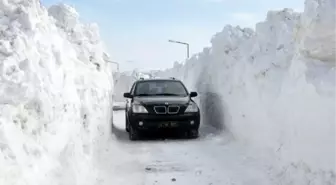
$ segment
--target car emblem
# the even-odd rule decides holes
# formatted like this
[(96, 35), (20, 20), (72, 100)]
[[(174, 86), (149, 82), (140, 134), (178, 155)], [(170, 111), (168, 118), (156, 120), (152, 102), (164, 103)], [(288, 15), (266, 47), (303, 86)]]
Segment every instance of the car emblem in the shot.
[(168, 105), (170, 103), (166, 102), (165, 101), (165, 105)]

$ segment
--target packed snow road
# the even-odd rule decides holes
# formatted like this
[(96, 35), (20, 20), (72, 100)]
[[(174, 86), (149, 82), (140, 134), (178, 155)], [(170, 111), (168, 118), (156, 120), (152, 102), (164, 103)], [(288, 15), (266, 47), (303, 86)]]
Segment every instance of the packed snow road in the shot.
[(271, 179), (269, 178), (266, 167), (261, 160), (254, 159), (248, 156), (249, 151), (245, 151), (245, 147), (238, 145), (228, 137), (225, 137), (214, 134), (214, 129), (203, 127), (199, 138), (195, 140), (175, 139), (147, 139), (134, 142), (129, 141), (127, 133), (124, 130), (124, 124), (125, 118), (124, 111), (115, 111), (113, 117), (113, 124), (112, 133), (105, 142), (100, 142), (99, 151), (97, 151), (97, 161), (101, 167), (106, 173), (103, 184), (132, 185), (166, 185), (170, 184), (183, 185), (233, 185), (272, 185)]

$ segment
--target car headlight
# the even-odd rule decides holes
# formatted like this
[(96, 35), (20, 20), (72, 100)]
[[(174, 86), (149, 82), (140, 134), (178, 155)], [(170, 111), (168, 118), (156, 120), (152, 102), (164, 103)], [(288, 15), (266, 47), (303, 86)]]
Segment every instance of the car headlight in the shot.
[(139, 104), (133, 104), (132, 108), (132, 112), (135, 113), (148, 113), (148, 112), (145, 107)]
[(192, 102), (188, 105), (188, 106), (185, 112), (190, 112), (188, 113), (193, 112), (198, 112), (198, 107), (196, 103)]

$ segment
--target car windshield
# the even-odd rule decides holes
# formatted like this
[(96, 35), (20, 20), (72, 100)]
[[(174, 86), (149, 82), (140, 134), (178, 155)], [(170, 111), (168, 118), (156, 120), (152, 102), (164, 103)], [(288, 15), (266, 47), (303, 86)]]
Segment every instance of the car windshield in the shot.
[(136, 87), (135, 91), (135, 95), (138, 96), (157, 96), (161, 95), (168, 96), (187, 96), (187, 91), (186, 89), (181, 82), (175, 81), (167, 81), (161, 80), (163, 81), (151, 81), (139, 82)]

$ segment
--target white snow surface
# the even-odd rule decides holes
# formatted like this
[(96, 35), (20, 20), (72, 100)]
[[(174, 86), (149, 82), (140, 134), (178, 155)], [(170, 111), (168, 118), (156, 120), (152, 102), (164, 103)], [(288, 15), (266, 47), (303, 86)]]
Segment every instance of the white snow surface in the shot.
[(279, 184), (292, 184), (299, 185), (314, 184), (318, 185), (335, 184), (335, 49), (335, 0), (306, 0), (304, 13), (296, 13), (289, 9), (268, 12), (266, 20), (257, 24), (255, 31), (238, 27), (226, 26), (210, 40), (213, 46), (194, 56), (184, 64), (175, 64), (173, 68), (161, 72), (160, 77), (177, 77), (184, 81), (191, 90), (196, 90), (199, 94), (197, 100), (202, 111), (202, 122), (224, 130), (223, 134), (232, 134), (236, 140), (250, 147), (256, 148), (261, 156), (272, 156), (271, 166), (275, 169), (274, 176)]
[[(125, 131), (125, 116), (123, 111), (116, 111), (113, 115), (115, 130), (114, 128), (115, 136), (120, 141), (116, 143), (113, 138), (106, 137), (105, 140), (101, 140), (97, 160), (102, 169), (107, 172), (105, 179), (106, 184), (131, 185), (169, 185), (173, 184), (180, 185), (187, 185), (191, 184), (200, 185), (272, 185), (277, 183), (268, 174), (272, 172), (264, 162), (270, 159), (254, 157), (253, 151), (246, 147), (234, 141), (227, 135), (223, 137), (220, 135), (211, 135), (206, 129), (202, 129), (201, 137), (194, 140), (175, 139), (155, 140), (145, 140), (137, 142), (130, 142)], [(111, 150), (111, 145), (117, 145), (119, 150)], [(116, 159), (110, 156), (118, 156)]]
[(0, 185), (7, 185), (87, 185), (92, 185), (96, 183), (99, 173), (93, 164), (93, 148), (99, 133), (99, 125), (110, 122), (113, 82), (110, 66), (103, 60), (104, 48), (99, 37), (97, 25), (80, 23), (78, 14), (73, 8), (62, 4), (53, 6), (48, 10), (40, 4), (39, 0), (0, 0), (0, 139)]

